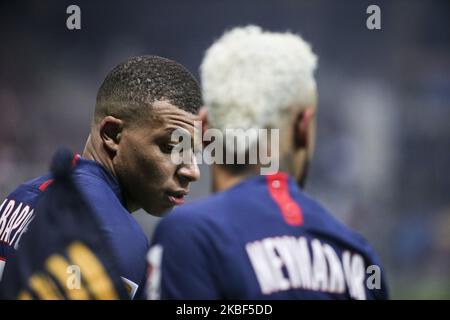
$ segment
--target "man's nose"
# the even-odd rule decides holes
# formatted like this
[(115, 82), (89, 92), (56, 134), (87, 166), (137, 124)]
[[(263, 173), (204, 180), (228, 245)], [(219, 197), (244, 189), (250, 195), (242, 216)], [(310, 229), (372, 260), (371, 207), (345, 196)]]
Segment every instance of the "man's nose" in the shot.
[(200, 171), (196, 162), (191, 164), (183, 164), (178, 170), (178, 174), (180, 178), (188, 182), (193, 182), (199, 180), (200, 176)]

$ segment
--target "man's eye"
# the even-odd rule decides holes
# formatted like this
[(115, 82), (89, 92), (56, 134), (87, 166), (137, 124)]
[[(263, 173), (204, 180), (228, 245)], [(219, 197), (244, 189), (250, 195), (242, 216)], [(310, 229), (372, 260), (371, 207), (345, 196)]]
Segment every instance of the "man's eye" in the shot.
[(170, 144), (165, 144), (162, 149), (163, 149), (163, 151), (168, 153), (172, 152), (172, 151), (174, 147), (174, 145)]

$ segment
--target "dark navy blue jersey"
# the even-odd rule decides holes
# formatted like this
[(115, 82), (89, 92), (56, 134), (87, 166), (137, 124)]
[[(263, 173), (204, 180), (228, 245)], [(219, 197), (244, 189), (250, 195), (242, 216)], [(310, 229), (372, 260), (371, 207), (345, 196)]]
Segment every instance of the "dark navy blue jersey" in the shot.
[[(146, 273), (146, 267), (145, 256), (149, 247), (148, 241), (144, 233), (136, 221), (123, 205), (121, 191), (118, 183), (114, 176), (105, 168), (97, 162), (88, 160), (78, 156), (74, 159), (73, 178), (82, 195), (92, 208), (96, 216), (102, 232), (109, 242), (118, 264), (120, 274), (132, 296), (142, 294), (145, 283)], [(0, 262), (7, 263), (8, 259), (13, 259), (20, 242), (21, 235), (31, 226), (34, 218), (34, 208), (46, 189), (52, 182), (52, 175), (48, 174), (22, 184), (7, 197), (0, 205)]]
[(150, 299), (387, 299), (387, 291), (384, 274), (377, 256), (369, 245), (361, 236), (350, 230), (330, 215), (324, 208), (302, 191), (293, 180), (283, 173), (273, 175), (250, 178), (223, 192), (218, 193), (204, 200), (191, 203), (178, 208), (160, 222), (155, 231), (151, 249), (148, 254), (149, 272), (147, 294)]

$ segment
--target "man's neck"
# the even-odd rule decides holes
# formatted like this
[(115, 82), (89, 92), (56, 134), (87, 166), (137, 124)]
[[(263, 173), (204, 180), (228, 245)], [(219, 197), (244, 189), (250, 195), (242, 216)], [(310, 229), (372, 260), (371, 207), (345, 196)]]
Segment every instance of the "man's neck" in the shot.
[[(117, 178), (117, 176), (111, 161), (105, 151), (98, 147), (98, 143), (95, 143), (95, 138), (90, 134), (87, 140), (82, 156), (87, 159), (97, 162), (103, 166)], [(131, 213), (141, 208), (138, 206), (131, 201), (129, 196), (122, 190), (123, 204), (127, 210)]]
[[(254, 176), (260, 175), (260, 168), (262, 167), (256, 165), (239, 174), (233, 173), (225, 168), (226, 165), (213, 164), (211, 169), (212, 177), (212, 192), (220, 192), (228, 189), (234, 186), (244, 180)], [(280, 166), (279, 171), (287, 172), (298, 179), (298, 183), (302, 188), (306, 178), (303, 172), (308, 172), (308, 162), (304, 154), (296, 157), (289, 155), (298, 162), (294, 165), (295, 162), (284, 158), (280, 162)]]
[(238, 175), (239, 174), (232, 174), (221, 165), (213, 164), (211, 169), (213, 179), (212, 180), (212, 190), (214, 193), (224, 191), (236, 185), (242, 181), (252, 176), (256, 175), (258, 171), (251, 170)]
[(116, 177), (116, 174), (112, 165), (112, 163), (104, 153), (98, 148), (92, 135), (93, 134), (90, 134), (86, 142), (86, 143), (82, 156), (87, 159), (90, 160), (97, 162), (103, 166), (109, 171)]

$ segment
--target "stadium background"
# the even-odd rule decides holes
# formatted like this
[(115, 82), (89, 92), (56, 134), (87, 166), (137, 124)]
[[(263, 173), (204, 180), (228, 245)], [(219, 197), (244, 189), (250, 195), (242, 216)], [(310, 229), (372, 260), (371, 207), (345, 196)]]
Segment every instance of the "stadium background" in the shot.
[[(155, 54), (171, 58), (185, 65), (198, 77), (198, 68), (205, 49), (228, 27), (253, 23), (272, 30), (298, 32), (313, 44), (313, 49), (319, 56), (318, 82), (319, 92), (319, 122), (317, 147), (307, 191), (323, 202), (341, 220), (367, 237), (380, 254), (386, 268), (393, 298), (450, 298), (450, 175), (447, 170), (450, 160), (450, 1), (330, 1), (260, 0), (196, 1), (1, 1), (0, 9), (0, 194), (3, 198), (19, 183), (39, 175), (47, 170), (49, 161), (57, 146), (65, 145), (81, 153), (88, 131), (97, 89), (106, 74), (114, 65), (132, 55)], [(365, 26), (367, 7), (370, 3), (381, 6), (382, 30), (370, 31)], [(79, 32), (66, 30), (66, 7), (71, 4), (80, 5), (82, 28)], [(193, 185), (190, 200), (206, 196), (209, 192), (208, 169), (202, 166), (202, 181)], [(157, 220), (140, 211), (136, 216), (150, 237)]]

